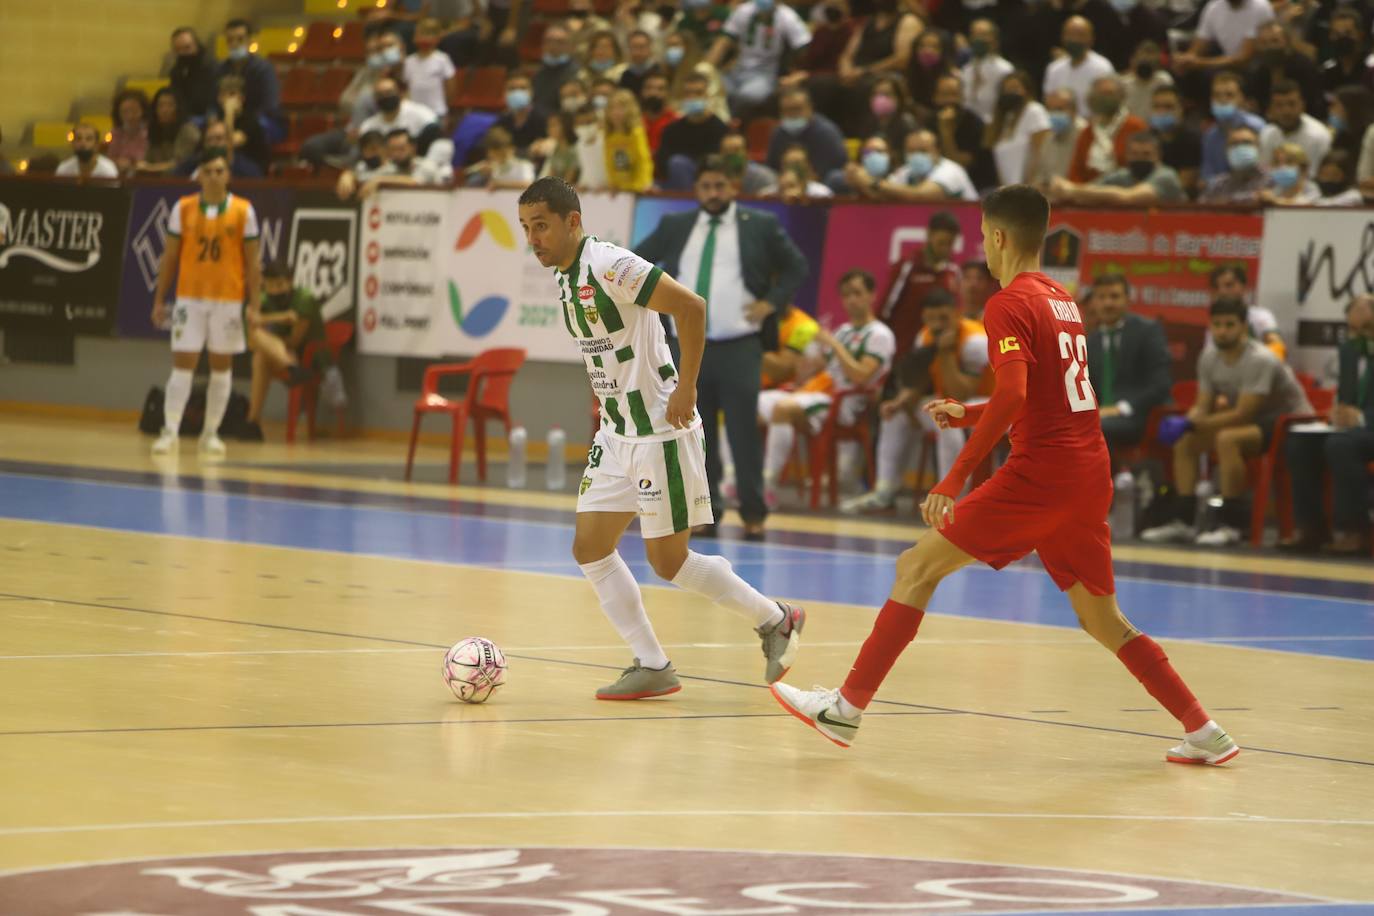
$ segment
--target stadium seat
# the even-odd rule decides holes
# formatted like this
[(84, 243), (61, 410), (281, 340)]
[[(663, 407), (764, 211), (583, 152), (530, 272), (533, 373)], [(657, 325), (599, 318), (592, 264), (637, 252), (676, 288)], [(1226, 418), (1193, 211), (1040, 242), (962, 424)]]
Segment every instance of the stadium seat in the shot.
[(315, 104), (332, 108), (338, 105), (341, 96), (352, 80), (354, 75), (354, 69), (346, 66), (328, 68), (319, 74), (313, 94)]
[[(872, 485), (875, 475), (870, 414), (877, 394), (882, 388), (882, 379), (877, 379), (867, 387), (841, 389), (834, 392), (820, 433), (810, 439), (809, 466), (811, 484), (810, 508), (819, 509), (823, 474), (828, 480), (828, 502), (831, 509), (837, 505), (839, 481), (837, 454), (839, 442), (858, 442), (863, 454), (866, 480)], [(840, 412), (845, 400), (851, 398), (863, 399), (866, 408), (854, 424), (843, 424), (840, 420)]]
[[(289, 443), (294, 442), (298, 417), (303, 410), (306, 414), (308, 438), (315, 439), (317, 429), (315, 416), (321, 379), (313, 375), (309, 380), (288, 388), (288, 410), (285, 440)], [(302, 354), (301, 365), (309, 367), (322, 346), (328, 349), (335, 366), (339, 364), (342, 350), (352, 338), (354, 331), (354, 322), (346, 320), (336, 320), (325, 323), (325, 340), (308, 342)], [(339, 409), (336, 413), (336, 436), (341, 437), (346, 433), (346, 409)], [(278, 378), (285, 381), (286, 373), (280, 373)]]
[(170, 79), (163, 77), (157, 78), (146, 78), (128, 79), (124, 81), (123, 89), (141, 91), (150, 100), (162, 89), (170, 86)]
[(315, 93), (318, 81), (318, 74), (309, 68), (297, 66), (287, 70), (281, 82), (281, 104), (286, 107), (306, 107), (315, 104)]
[(1280, 540), (1292, 536), (1294, 525), (1290, 480), (1285, 458), (1285, 445), (1289, 427), (1297, 423), (1314, 421), (1329, 417), (1335, 401), (1335, 392), (1330, 389), (1309, 388), (1306, 394), (1315, 412), (1306, 414), (1283, 415), (1275, 423), (1272, 441), (1266, 453), (1247, 460), (1247, 474), (1251, 492), (1252, 508), (1250, 539), (1252, 546), (1262, 546), (1266, 518), (1271, 490), (1276, 489), (1276, 509)]
[[(453, 424), (448, 481), (456, 485), (467, 419), (473, 419), (479, 481), (486, 481), (486, 446), (485, 425), (488, 420), (499, 420), (504, 423), (508, 437), (511, 429), (509, 409), (509, 390), (516, 374), (525, 361), (527, 351), (516, 348), (499, 348), (482, 352), (466, 363), (432, 365), (427, 368), (423, 378), (421, 395), (416, 401), (405, 471), (405, 481), (411, 479), (421, 420), (425, 413), (436, 412), (450, 414)], [(466, 393), (461, 402), (449, 399), (437, 392), (440, 379), (467, 374), (469, 378)]]
[(764, 162), (767, 157), (767, 152), (772, 135), (779, 122), (776, 118), (760, 117), (752, 120), (747, 127), (746, 139), (749, 158), (757, 162)]
[(542, 55), (542, 39), (546, 24), (541, 21), (530, 22), (523, 32), (518, 47), (519, 59), (526, 62), (538, 62)]
[(352, 21), (344, 24), (342, 34), (337, 41), (335, 47), (336, 59), (354, 62), (360, 62), (365, 59), (366, 54), (363, 23), (359, 21)]
[(507, 73), (506, 68), (499, 66), (485, 66), (471, 69), (464, 80), (462, 90), (458, 95), (456, 107), (498, 110), (505, 108), (504, 90)]
[(533, 12), (548, 17), (559, 17), (564, 16), (569, 12), (570, 6), (569, 0), (534, 0), (532, 8)]

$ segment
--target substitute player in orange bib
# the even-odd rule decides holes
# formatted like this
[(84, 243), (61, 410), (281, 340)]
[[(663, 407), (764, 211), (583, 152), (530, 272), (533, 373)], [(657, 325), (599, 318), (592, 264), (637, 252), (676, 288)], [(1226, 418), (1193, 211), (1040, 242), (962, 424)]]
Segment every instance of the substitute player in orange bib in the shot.
[(202, 155), (197, 175), (202, 192), (181, 198), (172, 210), (167, 223), (167, 244), (158, 273), (152, 316), (153, 326), (164, 327), (168, 320), (166, 296), (175, 272), (176, 294), (171, 323), (172, 370), (167, 385), (164, 407), (164, 428), (152, 447), (153, 455), (173, 452), (201, 350), (207, 348), (210, 370), (200, 451), (205, 457), (222, 458), (226, 448), (217, 434), (232, 390), (232, 356), (245, 350), (243, 320), (246, 291), (248, 320), (256, 323), (261, 292), (258, 219), (250, 202), (228, 192), (229, 165), (225, 149), (210, 148)]
[[(1037, 189), (1011, 184), (984, 198), (982, 231), (988, 267), (1004, 287), (988, 301), (984, 318), (996, 388), (988, 404), (971, 407), (948, 399), (926, 407), (942, 426), (977, 426), (950, 471), (921, 505), (923, 517), (933, 530), (899, 557), (895, 584), (841, 689), (803, 691), (778, 681), (769, 688), (783, 708), (844, 748), (854, 741), (864, 711), (897, 659), (916, 635), (926, 607), (939, 581), (976, 560), (999, 569), (1035, 550), (1048, 574), (1067, 595), (1083, 629), (1118, 658), (1146, 689), (1184, 727), (1185, 739), (1165, 755), (1172, 763), (1223, 764), (1240, 753), (1236, 744), (1207, 714), (1156, 643), (1129, 623), (1116, 603), (1107, 517), (1113, 494), (1108, 454), (1100, 429), (1096, 399), (1087, 374), (1086, 338), (1079, 309), (1069, 294), (1040, 271), (1040, 258), (1049, 217), (1049, 203)], [(1012, 449), (1006, 464), (955, 507), (966, 479), (1008, 430)]]

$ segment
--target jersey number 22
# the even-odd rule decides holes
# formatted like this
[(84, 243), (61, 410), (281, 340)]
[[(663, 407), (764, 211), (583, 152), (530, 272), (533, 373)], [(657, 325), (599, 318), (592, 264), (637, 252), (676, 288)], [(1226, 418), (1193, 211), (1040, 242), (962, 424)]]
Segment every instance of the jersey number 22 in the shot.
[(1087, 341), (1084, 335), (1071, 336), (1068, 332), (1059, 332), (1058, 339), (1061, 358), (1069, 361), (1064, 375), (1065, 385), (1071, 412), (1082, 412), (1097, 409), (1095, 395), (1088, 376), (1087, 359)]

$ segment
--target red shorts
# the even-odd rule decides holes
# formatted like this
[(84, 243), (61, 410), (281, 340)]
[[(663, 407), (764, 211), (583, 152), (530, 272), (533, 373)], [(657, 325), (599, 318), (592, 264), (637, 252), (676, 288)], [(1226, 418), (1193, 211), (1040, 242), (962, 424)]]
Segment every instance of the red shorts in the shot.
[(1094, 595), (1109, 595), (1115, 592), (1108, 515), (1113, 495), (1110, 464), (1105, 460), (1091, 463), (1078, 475), (1033, 480), (1031, 470), (1012, 460), (955, 506), (955, 521), (940, 532), (945, 538), (965, 552), (997, 570), (1035, 550), (1055, 584), (1064, 592), (1079, 581)]

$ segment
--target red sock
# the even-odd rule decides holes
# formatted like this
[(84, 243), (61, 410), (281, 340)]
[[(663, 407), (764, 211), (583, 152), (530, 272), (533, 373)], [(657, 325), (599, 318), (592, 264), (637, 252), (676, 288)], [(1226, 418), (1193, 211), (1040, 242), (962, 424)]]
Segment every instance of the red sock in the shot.
[(1117, 655), (1120, 660), (1153, 697), (1171, 714), (1182, 723), (1186, 731), (1192, 732), (1206, 724), (1210, 717), (1173, 667), (1161, 647), (1148, 636), (1142, 634), (1130, 640), (1118, 650)]
[(841, 694), (845, 700), (860, 710), (865, 709), (900, 655), (916, 635), (924, 615), (923, 611), (889, 599), (880, 611), (872, 631), (866, 640), (841, 690)]

